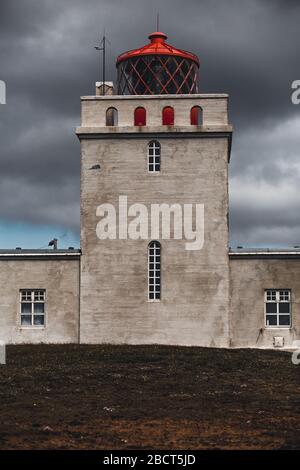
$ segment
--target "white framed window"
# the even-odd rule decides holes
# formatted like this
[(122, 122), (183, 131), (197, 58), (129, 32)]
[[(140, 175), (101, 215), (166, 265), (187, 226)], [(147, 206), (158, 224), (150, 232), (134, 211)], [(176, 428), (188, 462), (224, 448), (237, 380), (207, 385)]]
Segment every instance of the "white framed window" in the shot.
[(157, 141), (151, 141), (148, 145), (148, 172), (151, 173), (158, 173), (160, 172), (161, 164), (161, 146), (159, 142)]
[(42, 289), (20, 289), (20, 322), (22, 327), (45, 327), (45, 313), (46, 291)]
[(266, 327), (271, 328), (291, 328), (291, 290), (287, 289), (282, 289), (278, 290), (274, 289), (269, 289), (265, 291), (265, 323)]
[(157, 241), (151, 241), (148, 246), (148, 301), (160, 301), (161, 297), (161, 244)]

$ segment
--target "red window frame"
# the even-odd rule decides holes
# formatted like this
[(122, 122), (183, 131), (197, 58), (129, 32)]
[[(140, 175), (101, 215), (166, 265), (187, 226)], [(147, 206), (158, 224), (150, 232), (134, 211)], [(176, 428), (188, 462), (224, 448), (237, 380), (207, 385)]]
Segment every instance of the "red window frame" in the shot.
[(203, 125), (203, 111), (201, 107), (199, 106), (195, 106), (191, 108), (191, 113), (190, 117), (191, 121), (191, 125)]
[(162, 118), (162, 124), (165, 125), (173, 126), (174, 124), (174, 108), (169, 106), (168, 106), (163, 109)]
[(134, 111), (134, 125), (137, 126), (145, 126), (146, 124), (146, 109), (142, 107), (137, 107)]

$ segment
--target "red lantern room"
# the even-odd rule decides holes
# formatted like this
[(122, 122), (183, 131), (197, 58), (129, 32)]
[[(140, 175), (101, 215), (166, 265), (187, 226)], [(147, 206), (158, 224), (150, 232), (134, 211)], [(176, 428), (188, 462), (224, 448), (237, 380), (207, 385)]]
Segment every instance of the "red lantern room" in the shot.
[(148, 95), (171, 94), (194, 94), (199, 92), (198, 86), (199, 74), (199, 60), (197, 56), (189, 52), (177, 49), (166, 43), (167, 36), (161, 32), (154, 32), (149, 37), (150, 43), (139, 49), (133, 50), (122, 54), (117, 58), (118, 81), (118, 94), (123, 95)]

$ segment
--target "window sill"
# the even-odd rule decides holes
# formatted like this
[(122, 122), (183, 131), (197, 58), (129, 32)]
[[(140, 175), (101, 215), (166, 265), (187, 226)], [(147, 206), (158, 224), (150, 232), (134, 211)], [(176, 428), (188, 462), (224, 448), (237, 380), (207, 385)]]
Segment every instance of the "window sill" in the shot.
[(43, 326), (20, 326), (19, 329), (22, 330), (43, 330), (47, 327)]
[(283, 330), (291, 330), (292, 328), (292, 326), (265, 326), (264, 329), (267, 330), (276, 330), (274, 331)]

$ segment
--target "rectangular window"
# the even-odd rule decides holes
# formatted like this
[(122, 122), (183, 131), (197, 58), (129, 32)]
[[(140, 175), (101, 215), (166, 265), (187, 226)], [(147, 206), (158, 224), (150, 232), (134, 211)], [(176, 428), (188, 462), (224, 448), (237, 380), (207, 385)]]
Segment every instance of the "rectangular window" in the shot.
[(160, 172), (161, 152), (161, 147), (159, 142), (157, 141), (153, 141), (148, 144), (148, 170), (151, 174), (152, 173)]
[(148, 247), (148, 300), (153, 301), (159, 301), (161, 297), (161, 247), (159, 241), (152, 241)]
[(265, 321), (266, 327), (275, 328), (273, 327), (288, 328), (291, 326), (291, 290), (287, 289), (277, 290), (270, 289), (265, 291)]
[(22, 289), (20, 292), (20, 308), (21, 326), (26, 327), (43, 327), (45, 324), (45, 290), (37, 290)]

